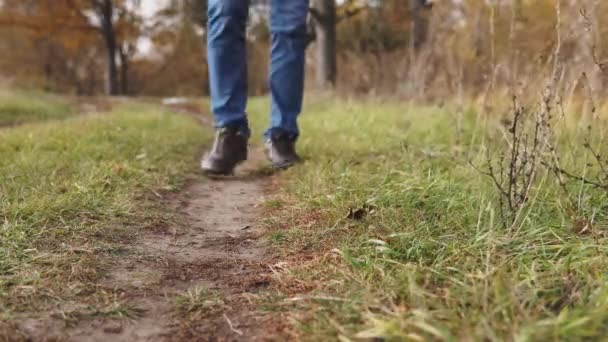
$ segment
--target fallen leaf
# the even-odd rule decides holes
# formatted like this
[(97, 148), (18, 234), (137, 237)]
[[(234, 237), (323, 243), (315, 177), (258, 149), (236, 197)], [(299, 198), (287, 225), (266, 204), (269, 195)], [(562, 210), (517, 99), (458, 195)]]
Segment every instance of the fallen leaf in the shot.
[(366, 204), (359, 208), (350, 208), (348, 213), (346, 217), (347, 219), (356, 220), (361, 220), (367, 216), (369, 214), (375, 212), (373, 208), (368, 204)]
[(579, 219), (574, 222), (574, 225), (573, 229), (576, 234), (581, 235), (589, 235), (593, 233), (593, 228), (592, 224), (589, 220), (585, 219)]

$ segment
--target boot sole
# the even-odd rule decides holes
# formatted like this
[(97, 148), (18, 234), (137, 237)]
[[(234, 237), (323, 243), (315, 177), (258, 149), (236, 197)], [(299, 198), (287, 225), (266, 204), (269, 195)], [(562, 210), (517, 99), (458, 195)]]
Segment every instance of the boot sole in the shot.
[(248, 159), (246, 158), (237, 162), (231, 170), (222, 170), (212, 169), (201, 167), (203, 174), (207, 176), (216, 177), (227, 177), (234, 176), (235, 174), (235, 169), (241, 164), (243, 163)]
[(283, 163), (272, 163), (272, 161), (270, 160), (272, 168), (278, 170), (283, 170), (288, 169), (297, 165), (301, 160), (300, 159), (292, 161)]

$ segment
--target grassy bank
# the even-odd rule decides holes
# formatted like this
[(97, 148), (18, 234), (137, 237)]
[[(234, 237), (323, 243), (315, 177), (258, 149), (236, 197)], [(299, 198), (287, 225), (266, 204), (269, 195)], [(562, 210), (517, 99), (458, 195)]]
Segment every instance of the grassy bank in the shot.
[[(376, 102), (327, 102), (310, 103), (302, 121), (301, 151), (307, 160), (303, 165), (284, 173), (281, 194), (268, 202), (269, 239), (291, 266), (277, 277), (279, 288), (285, 298), (297, 296), (279, 307), (291, 312), (299, 336), (306, 340), (381, 338), (388, 341), (415, 340), (581, 340), (606, 336), (608, 332), (608, 285), (605, 271), (608, 267), (606, 192), (576, 181), (561, 186), (550, 169), (539, 167), (530, 195), (515, 224), (506, 228), (501, 220), (497, 190), (491, 179), (475, 169), (484, 167), (488, 155), (495, 159), (508, 147), (508, 128), (497, 119), (481, 120), (474, 111), (456, 112), (438, 108)], [(583, 147), (590, 134), (584, 122), (560, 133), (562, 167), (586, 174), (591, 174), (592, 159)], [(599, 139), (607, 127), (594, 123), (595, 145), (606, 156), (606, 149)], [(253, 104), (255, 115), (262, 115), (265, 111), (263, 104)], [(572, 208), (570, 196), (577, 204), (576, 210)]]
[(161, 224), (168, 213), (153, 205), (154, 201), (145, 201), (156, 193), (175, 188), (197, 164), (195, 158), (210, 136), (191, 118), (158, 110), (148, 106), (132, 104), (119, 107), (110, 113), (12, 128), (0, 131), (0, 244), (0, 318), (10, 319), (21, 312), (46, 310), (67, 299), (95, 292), (95, 281), (103, 271), (99, 266), (105, 257), (121, 254), (121, 245), (132, 240), (138, 230)]
[(54, 119), (61, 119), (76, 114), (76, 110), (66, 100), (59, 97), (43, 93), (6, 92), (0, 90), (0, 127), (5, 126), (11, 126), (25, 123), (42, 121)]

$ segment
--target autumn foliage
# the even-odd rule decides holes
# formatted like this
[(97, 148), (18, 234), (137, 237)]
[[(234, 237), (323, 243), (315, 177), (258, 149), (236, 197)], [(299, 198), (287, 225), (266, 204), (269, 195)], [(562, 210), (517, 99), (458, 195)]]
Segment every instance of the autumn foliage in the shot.
[[(421, 99), (463, 96), (483, 97), (500, 89), (523, 92), (530, 87), (538, 87), (556, 63), (569, 65), (562, 76), (566, 93), (582, 92), (583, 73), (598, 94), (603, 94), (607, 73), (602, 69), (608, 26), (598, 19), (608, 15), (608, 3), (591, 0), (512, 0), (508, 1), (456, 0), (433, 1), (419, 12), (413, 4), (420, 0), (380, 0), (376, 1), (346, 1), (337, 6), (337, 88), (348, 93), (389, 94)], [(141, 18), (138, 0), (4, 0), (0, 9), (0, 48), (5, 52), (0, 58), (0, 76), (12, 84), (78, 94), (94, 94), (109, 92), (116, 94), (185, 95), (204, 95), (208, 93), (205, 41), (205, 0), (172, 0), (152, 18)], [(249, 32), (250, 89), (255, 95), (266, 92), (266, 71), (268, 59), (267, 1), (254, 1)], [(112, 6), (111, 27), (104, 26), (103, 5), (108, 3)], [(145, 40), (152, 48), (145, 55), (138, 51)], [(312, 52), (308, 68), (315, 69), (315, 60)]]

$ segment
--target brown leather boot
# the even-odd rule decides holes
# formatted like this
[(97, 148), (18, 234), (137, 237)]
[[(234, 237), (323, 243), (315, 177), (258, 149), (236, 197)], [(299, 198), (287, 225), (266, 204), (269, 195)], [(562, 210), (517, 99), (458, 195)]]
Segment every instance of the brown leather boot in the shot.
[(240, 163), (246, 160), (248, 155), (247, 146), (248, 136), (238, 128), (226, 127), (217, 130), (214, 144), (212, 149), (203, 160), (201, 166), (204, 172), (211, 175), (233, 175), (235, 167)]
[(288, 135), (278, 135), (270, 138), (266, 141), (265, 146), (266, 155), (271, 163), (273, 168), (282, 169), (288, 168), (300, 161), (300, 159), (295, 150), (295, 143), (294, 139), (290, 139)]

